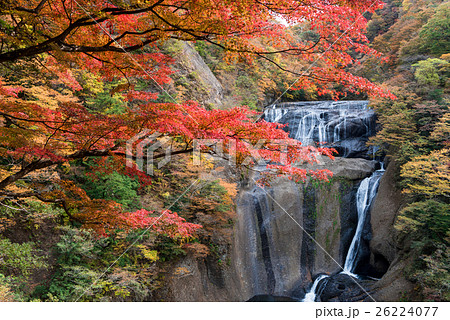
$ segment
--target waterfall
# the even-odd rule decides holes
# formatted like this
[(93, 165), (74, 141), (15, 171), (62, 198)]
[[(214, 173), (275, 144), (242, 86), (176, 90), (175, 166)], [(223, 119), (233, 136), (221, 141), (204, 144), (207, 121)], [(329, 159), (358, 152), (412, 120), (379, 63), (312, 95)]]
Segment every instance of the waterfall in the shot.
[[(356, 230), (346, 257), (343, 273), (357, 277), (353, 273), (360, 261), (365, 243), (362, 238), (367, 213), (376, 194), (379, 180), (384, 172), (383, 168), (374, 172), (376, 165), (374, 158), (376, 149), (366, 147), (366, 142), (375, 132), (375, 112), (368, 108), (368, 101), (320, 101), (318, 102), (303, 102), (283, 103), (265, 108), (263, 118), (267, 121), (288, 125), (283, 128), (291, 137), (300, 141), (305, 145), (313, 145), (319, 142), (324, 142), (326, 147), (333, 147), (344, 157), (361, 159), (343, 159), (330, 163), (330, 170), (337, 172), (345, 179), (352, 181), (362, 176), (373, 175), (362, 180), (357, 191), (355, 208), (355, 189), (337, 181), (332, 182), (329, 188), (299, 187), (286, 179), (278, 179), (270, 188), (262, 189), (251, 184), (245, 185), (239, 197), (237, 208), (238, 219), (236, 245), (239, 249), (236, 258), (236, 265), (240, 268), (247, 290), (253, 297), (249, 301), (276, 301), (281, 297), (289, 297), (297, 301), (312, 302), (322, 295), (322, 300), (330, 299), (334, 292), (332, 288), (339, 282), (338, 269), (334, 262), (339, 259), (342, 241), (347, 242), (347, 229), (344, 240), (340, 228), (354, 228), (350, 220), (357, 212), (358, 220)], [(316, 252), (317, 247), (306, 234), (311, 234), (326, 247), (329, 253)], [(306, 275), (313, 272), (317, 275), (313, 283), (306, 289)], [(258, 173), (254, 172), (254, 179), (260, 178)]]
[(346, 157), (362, 157), (371, 158), (372, 154), (365, 144), (369, 137), (374, 134), (375, 124), (375, 115), (374, 111), (368, 108), (368, 101), (320, 101), (318, 102), (301, 102), (285, 103), (265, 108), (264, 115), (265, 120), (271, 122), (275, 122), (289, 125), (283, 129), (288, 131), (291, 138), (301, 141), (303, 145), (313, 145), (316, 143), (325, 143), (326, 146), (331, 146), (337, 149), (340, 155)]
[(366, 178), (361, 182), (356, 195), (358, 219), (357, 227), (346, 257), (344, 267), (342, 273), (355, 277), (358, 277), (353, 273), (358, 259), (358, 254), (361, 242), (361, 237), (366, 217), (372, 202), (375, 197), (380, 179), (384, 172), (383, 167), (382, 169), (375, 171), (371, 176)]
[(321, 276), (317, 277), (312, 286), (309, 292), (307, 292), (302, 302), (315, 302), (316, 294), (317, 294), (316, 291), (320, 282), (324, 279), (330, 277), (327, 275), (319, 275)]

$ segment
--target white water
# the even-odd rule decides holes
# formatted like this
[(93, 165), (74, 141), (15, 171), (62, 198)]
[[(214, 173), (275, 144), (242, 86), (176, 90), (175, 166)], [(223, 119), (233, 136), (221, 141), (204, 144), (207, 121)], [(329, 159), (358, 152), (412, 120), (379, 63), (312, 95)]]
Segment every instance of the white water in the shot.
[[(288, 124), (289, 136), (302, 142), (303, 145), (313, 145), (318, 142), (324, 142), (328, 146), (341, 147), (342, 151), (338, 151), (344, 156), (359, 156), (363, 152), (367, 152), (368, 157), (375, 158), (376, 149), (365, 150), (360, 146), (375, 132), (375, 116), (373, 110), (367, 108), (368, 101), (321, 101), (319, 102), (307, 102), (285, 103), (268, 107), (264, 110), (264, 117), (265, 121)], [(358, 225), (347, 256), (343, 272), (352, 276), (358, 277), (351, 272), (355, 270), (361, 243), (361, 238), (367, 213), (376, 194), (379, 181), (384, 171), (384, 169), (375, 172), (371, 177), (364, 179), (358, 189), (357, 196)], [(314, 302), (322, 286), (319, 286), (321, 281), (329, 276), (320, 274), (315, 280), (310, 289), (301, 302)]]
[(346, 120), (351, 120), (358, 119), (361, 126), (365, 127), (365, 135), (370, 135), (371, 131), (371, 123), (374, 114), (373, 111), (367, 108), (368, 101), (321, 101), (317, 102), (307, 102), (285, 103), (268, 107), (264, 111), (264, 119), (271, 122), (289, 123), (290, 136), (295, 139), (301, 141), (303, 145), (313, 145), (317, 142), (320, 142), (332, 144), (348, 138), (347, 126), (351, 123)]
[[(376, 195), (380, 179), (385, 171), (384, 168), (383, 163), (381, 163), (381, 169), (374, 172), (370, 177), (366, 178), (361, 182), (356, 194), (357, 200), (358, 224), (348, 252), (346, 258), (343, 270), (341, 273), (346, 274), (353, 277), (358, 278), (353, 272), (356, 266), (361, 241), (361, 237), (365, 221), (365, 219), (373, 200)], [(302, 302), (314, 302), (317, 294), (316, 291), (320, 281), (330, 276), (324, 275), (319, 275), (314, 282), (309, 292), (307, 292)], [(379, 280), (378, 278), (373, 280)]]
[(322, 280), (328, 277), (327, 275), (319, 275), (321, 276), (317, 277), (312, 286), (309, 292), (307, 292), (302, 302), (315, 302), (316, 294), (316, 290), (321, 280)]
[(357, 191), (356, 199), (357, 203), (358, 221), (356, 230), (346, 257), (344, 267), (342, 273), (358, 278), (357, 275), (353, 273), (354, 269), (355, 269), (361, 242), (361, 238), (366, 216), (369, 210), (371, 204), (377, 192), (379, 181), (384, 172), (383, 168), (376, 171), (369, 177), (364, 179), (361, 183)]

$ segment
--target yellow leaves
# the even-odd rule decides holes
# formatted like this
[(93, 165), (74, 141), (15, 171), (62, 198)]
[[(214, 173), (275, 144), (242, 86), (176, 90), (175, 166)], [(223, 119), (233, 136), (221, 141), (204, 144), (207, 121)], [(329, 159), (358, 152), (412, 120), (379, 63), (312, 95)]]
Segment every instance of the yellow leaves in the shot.
[(116, 93), (126, 90), (133, 90), (135, 86), (129, 83), (123, 83), (125, 84), (120, 84), (115, 87), (111, 90), (110, 91), (110, 96), (112, 96)]
[(13, 293), (8, 285), (4, 284), (0, 284), (0, 302), (12, 302), (14, 301), (14, 297)]
[[(9, 217), (2, 217), (4, 216), (0, 217), (0, 233), (2, 233), (6, 230), (12, 226), (16, 224), (16, 222), (12, 219)], [(2, 301), (1, 299), (0, 297), (0, 301)], [(0, 289), (1, 291), (1, 286)], [(1, 296), (1, 292), (0, 294)]]
[[(233, 198), (237, 195), (237, 187), (236, 183), (230, 183), (222, 179), (219, 179), (219, 184), (224, 187), (228, 195)], [(218, 169), (215, 170), (219, 171)]]
[[(20, 166), (13, 166), (7, 169), (10, 169), (8, 170), (2, 169), (0, 166), (0, 181), (1, 181), (11, 175), (12, 173), (20, 170)], [(30, 189), (22, 187), (23, 186), (17, 186), (13, 184), (7, 187), (5, 191), (11, 192), (18, 193), (29, 191), (30, 191)]]
[(417, 230), (421, 225), (421, 223), (414, 219), (410, 218), (406, 216), (399, 216), (394, 226), (394, 228), (398, 231), (403, 233), (407, 233), (416, 232)]
[(401, 177), (405, 179), (407, 187), (404, 190), (405, 193), (423, 195), (427, 197), (441, 196), (450, 197), (450, 149), (442, 149), (431, 153), (430, 155), (420, 156), (414, 158), (401, 167)]
[(136, 246), (140, 251), (140, 252), (144, 258), (152, 262), (158, 261), (159, 259), (158, 251), (154, 250), (150, 250), (144, 245), (138, 245)]
[(78, 99), (71, 94), (64, 94), (52, 89), (48, 87), (40, 86), (33, 86), (24, 90), (27, 95), (32, 99), (36, 101), (39, 106), (53, 110), (57, 109), (59, 103), (72, 102), (78, 102)]
[(379, 120), (383, 127), (377, 134), (375, 137), (370, 138), (369, 140), (379, 144), (383, 143), (391, 145), (395, 149), (403, 149), (407, 143), (413, 144), (417, 139), (418, 135), (416, 125), (414, 119), (414, 111), (408, 108), (407, 104), (403, 102), (394, 102), (393, 104), (389, 104), (386, 106), (380, 107), (380, 113)]
[(189, 244), (187, 247), (188, 250), (194, 254), (192, 255), (196, 258), (205, 258), (210, 252), (210, 251), (209, 247), (203, 244), (196, 242)]
[(408, 11), (411, 5), (411, 0), (403, 0), (402, 7), (402, 8), (405, 12)]
[[(47, 83), (41, 79), (37, 79), (32, 77), (22, 77), (18, 83), (14, 83), (14, 85), (18, 85), (22, 88), (25, 95), (26, 99), (20, 101), (21, 107), (26, 106), (30, 109), (34, 103), (44, 108), (55, 110), (60, 103), (74, 103), (79, 102), (78, 98), (74, 96), (70, 90), (60, 90), (58, 91), (54, 89)], [(12, 100), (17, 102), (17, 99)], [(56, 83), (59, 85), (61, 83)]]
[[(226, 207), (232, 208), (233, 203), (235, 198), (237, 194), (237, 187), (236, 183), (230, 183), (222, 179), (219, 179), (219, 185), (223, 187), (225, 189), (226, 193), (224, 193), (222, 197), (223, 205), (228, 206)], [(232, 211), (234, 210), (229, 210)]]
[(445, 113), (439, 121), (435, 126), (430, 136), (432, 140), (440, 142), (445, 145), (449, 146), (450, 144), (450, 113)]
[(103, 92), (104, 90), (104, 83), (100, 78), (100, 76), (87, 72), (82, 72), (81, 77), (82, 75), (83, 83), (83, 88), (88, 91), (95, 95), (96, 95)]
[(179, 267), (177, 268), (176, 268), (173, 274), (176, 276), (181, 277), (189, 275), (192, 273), (190, 270), (185, 267)]

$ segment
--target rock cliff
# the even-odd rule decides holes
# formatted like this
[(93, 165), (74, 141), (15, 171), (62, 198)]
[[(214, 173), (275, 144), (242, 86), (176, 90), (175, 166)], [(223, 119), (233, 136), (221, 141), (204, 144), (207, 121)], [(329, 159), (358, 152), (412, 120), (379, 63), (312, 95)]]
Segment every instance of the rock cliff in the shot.
[(242, 187), (237, 200), (237, 217), (234, 228), (234, 242), (230, 254), (231, 260), (228, 265), (219, 265), (211, 259), (188, 257), (179, 261), (172, 270), (190, 270), (184, 274), (168, 274), (164, 290), (166, 299), (178, 301), (245, 301), (259, 295), (281, 296), (299, 300), (303, 297), (313, 278), (320, 273), (336, 273), (342, 266), (357, 223), (357, 215), (354, 203), (356, 189), (360, 181), (371, 174), (375, 169), (376, 162), (362, 159), (350, 159), (340, 158), (335, 161), (324, 160), (315, 166), (326, 167), (335, 173), (331, 183), (315, 183), (297, 184), (285, 178), (279, 178), (273, 182), (270, 188), (263, 190), (254, 183), (256, 176), (250, 177), (247, 184)]

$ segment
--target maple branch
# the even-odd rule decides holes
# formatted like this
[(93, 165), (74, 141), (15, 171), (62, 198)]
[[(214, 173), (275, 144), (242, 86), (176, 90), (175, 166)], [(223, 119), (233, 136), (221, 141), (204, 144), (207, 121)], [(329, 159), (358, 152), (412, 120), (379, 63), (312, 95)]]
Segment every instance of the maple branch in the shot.
[(30, 173), (37, 170), (46, 168), (55, 165), (60, 164), (72, 160), (80, 159), (91, 156), (98, 157), (110, 155), (118, 146), (113, 147), (108, 149), (100, 150), (81, 150), (74, 152), (74, 153), (59, 160), (44, 159), (35, 160), (30, 163), (23, 166), (20, 170), (4, 179), (0, 183), (0, 190), (4, 189), (9, 185), (20, 179), (21, 179)]
[(313, 8), (317, 9), (319, 9), (304, 1), (299, 1), (299, 3), (297, 6), (287, 9), (286, 8), (280, 9), (279, 7), (275, 7), (275, 4), (271, 3), (266, 3), (256, 0), (255, 1), (255, 2), (272, 11), (279, 14), (284, 15), (288, 15), (293, 13), (294, 12), (303, 5), (308, 4), (308, 6)]
[(17, 7), (13, 9), (17, 11), (22, 11), (30, 13), (39, 14), (39, 13), (42, 9), (48, 0), (42, 0), (34, 9), (30, 9), (22, 7)]
[(24, 167), (20, 170), (14, 174), (11, 175), (1, 181), (0, 182), (0, 190), (1, 190), (5, 188), (12, 183), (24, 177), (31, 172), (44, 168), (51, 166), (57, 163), (51, 160), (39, 160), (31, 163)]
[[(187, 148), (175, 151), (171, 151), (170, 154), (171, 155), (176, 155), (189, 153), (193, 151), (194, 150), (191, 146), (191, 148)], [(128, 157), (134, 160), (136, 160), (139, 158), (133, 155), (127, 155), (126, 153), (122, 152), (113, 152), (113, 154), (119, 156), (124, 157)], [(166, 153), (160, 153), (153, 156), (153, 159), (157, 159), (162, 158), (166, 156)]]
[(65, 0), (63, 0), (62, 3), (63, 8), (67, 18), (69, 21), (71, 25), (73, 22), (71, 17), (68, 11), (67, 10), (65, 3)]
[(138, 6), (134, 7), (139, 9), (131, 10), (129, 10), (121, 8), (105, 8), (101, 10), (101, 11), (105, 13), (109, 13), (112, 15), (130, 15), (148, 12), (151, 11), (158, 6), (162, 6), (161, 5), (164, 1), (165, 0), (160, 0), (155, 3), (149, 7), (141, 8)]
[[(37, 192), (16, 192), (4, 191), (0, 191), (0, 197), (2, 196), (7, 198), (14, 199), (26, 198), (30, 198), (34, 197), (41, 201), (46, 203), (50, 203), (61, 204), (65, 212), (71, 221), (76, 221), (81, 223), (82, 221), (74, 217), (73, 216), (70, 212), (67, 206), (67, 203), (65, 199), (51, 199), (44, 197), (41, 193)], [(23, 210), (27, 211), (24, 208), (18, 209), (10, 207), (2, 203), (0, 203), (1, 204), (11, 209), (18, 210)]]
[[(35, 160), (30, 163), (23, 166), (20, 170), (4, 179), (0, 183), (0, 190), (4, 189), (9, 185), (23, 178), (30, 173), (37, 170), (43, 169), (48, 167), (66, 162), (72, 160), (81, 159), (87, 157), (100, 157), (112, 155), (112, 154), (125, 157), (126, 153), (114, 151), (120, 146), (116, 145), (110, 148), (102, 150), (80, 150), (59, 160), (44, 159)], [(193, 151), (193, 148), (186, 148), (184, 149), (171, 152), (171, 155), (175, 155), (188, 153)], [(166, 156), (165, 152), (153, 156), (153, 159), (161, 158)], [(136, 156), (132, 156), (133, 159), (136, 160)]]
[(37, 55), (46, 52), (50, 52), (54, 50), (54, 46), (59, 44), (74, 30), (79, 27), (93, 25), (107, 20), (107, 17), (100, 18), (97, 20), (89, 21), (92, 17), (83, 17), (71, 24), (62, 32), (58, 35), (43, 42), (39, 44), (25, 48), (15, 50), (0, 54), (0, 62), (14, 61), (20, 59)]
[(106, 42), (105, 46), (108, 46), (118, 41), (128, 35), (144, 35), (149, 33), (152, 32), (158, 31), (171, 32), (177, 31), (178, 30), (170, 29), (163, 29), (155, 27), (153, 28), (138, 32), (127, 31), (118, 36), (107, 43)]
[[(104, 52), (108, 52), (127, 53), (141, 49), (151, 43), (158, 41), (162, 36), (155, 35), (137, 44), (126, 47), (113, 46), (112, 44), (129, 35), (138, 36), (156, 32), (173, 33), (180, 32), (190, 36), (190, 38), (177, 35), (170, 36), (171, 38), (180, 39), (187, 41), (202, 40), (206, 41), (227, 51), (239, 53), (247, 53), (260, 55), (268, 55), (280, 53), (290, 53), (298, 55), (302, 52), (307, 52), (316, 46), (320, 42), (320, 38), (314, 45), (309, 48), (302, 49), (298, 48), (289, 48), (280, 50), (262, 51), (247, 49), (237, 49), (228, 47), (210, 39), (211, 36), (216, 36), (223, 35), (210, 30), (197, 30), (190, 28), (185, 28), (168, 20), (155, 10), (158, 6), (163, 7), (174, 7), (175, 11), (186, 8), (175, 5), (163, 4), (163, 0), (160, 0), (148, 7), (142, 8), (138, 6), (131, 10), (122, 8), (105, 8), (100, 10), (101, 13), (106, 13), (110, 16), (99, 17), (95, 14), (82, 17), (73, 22), (70, 17), (66, 12), (69, 23), (68, 27), (58, 35), (54, 37), (50, 37), (44, 42), (25, 48), (16, 49), (11, 51), (0, 54), (0, 62), (14, 61), (16, 60), (34, 56), (55, 50), (59, 50), (63, 52), (79, 52), (83, 53)], [(146, 12), (150, 12), (163, 22), (167, 26), (172, 28), (163, 28), (155, 27), (142, 31), (127, 31), (112, 39), (102, 46), (84, 46), (65, 42), (66, 38), (75, 30), (81, 27), (90, 26), (109, 20), (111, 16), (129, 15), (133, 15)], [(19, 8), (19, 10), (37, 14), (42, 8), (47, 1), (44, 0), (34, 9)], [(229, 35), (242, 35), (242, 33), (236, 32), (230, 32)], [(259, 32), (257, 29), (251, 33)]]
[(117, 65), (110, 61), (101, 59), (102, 58), (99, 58), (92, 54), (88, 52), (84, 52), (82, 53), (100, 62), (107, 64), (111, 64), (115, 66), (117, 68), (118, 68)]
[(325, 82), (328, 81), (328, 82), (332, 82), (333, 80), (329, 78), (321, 78), (316, 76), (312, 74), (297, 73), (297, 72), (287, 69), (283, 67), (279, 64), (273, 60), (263, 55), (258, 54), (256, 55), (268, 61), (273, 64), (278, 68), (283, 71), (291, 73), (300, 77), (305, 77), (314, 79)]
[[(81, 17), (74, 22), (70, 22), (67, 28), (57, 36), (48, 38), (47, 40), (39, 44), (25, 48), (18, 49), (0, 54), (0, 62), (14, 61), (20, 59), (37, 55), (46, 52), (50, 52), (54, 50), (54, 45), (59, 46), (62, 51), (65, 51), (64, 44), (63, 42), (72, 31), (80, 27), (95, 25), (110, 19), (107, 16), (99, 18), (96, 14), (88, 14), (88, 16)], [(120, 15), (132, 15), (151, 11), (165, 0), (160, 0), (149, 7), (133, 10), (128, 10), (120, 8), (106, 8), (99, 11), (103, 13), (108, 13), (113, 16)], [(19, 11), (23, 11), (31, 13), (38, 14), (39, 12), (47, 1), (48, 0), (43, 0), (37, 7), (36, 9), (29, 9), (20, 7), (16, 8)], [(150, 43), (157, 40), (153, 40), (142, 45), (131, 46), (130, 50), (137, 50)], [(98, 52), (98, 46), (96, 50), (87, 50), (87, 52)], [(66, 50), (69, 52), (82, 52), (78, 50)], [(115, 47), (108, 47), (111, 51), (115, 51)], [(20, 23), (16, 22), (16, 26)], [(109, 51), (107, 50), (99, 50), (102, 51)]]
[[(126, 53), (138, 50), (142, 48), (151, 43), (158, 41), (160, 39), (148, 39), (138, 44), (126, 47), (120, 47), (109, 45), (99, 46), (93, 47), (95, 46), (82, 46), (60, 42), (60, 50), (64, 52), (79, 52), (83, 53), (100, 52), (111, 52)], [(111, 41), (110, 44), (111, 44), (115, 41)], [(1, 54), (0, 57), (1, 60)]]
[(60, 203), (66, 200), (62, 199), (49, 199), (44, 197), (41, 193), (35, 192), (18, 192), (4, 191), (0, 191), (0, 196), (5, 196), (9, 198), (15, 199), (22, 198), (26, 198), (35, 197), (40, 200), (44, 202)]
[[(68, 118), (66, 119), (61, 121), (51, 120), (47, 121), (43, 120), (31, 119), (21, 118), (2, 112), (0, 112), (0, 116), (2, 116), (6, 119), (7, 123), (9, 123), (13, 124), (18, 127), (25, 130), (29, 130), (18, 123), (16, 121), (12, 121), (15, 120), (34, 123), (39, 123), (43, 125), (49, 129), (65, 133), (78, 134), (78, 132), (74, 131), (72, 131), (58, 127), (51, 126), (50, 124), (56, 124), (60, 123), (65, 124), (70, 119)], [(82, 121), (78, 120), (77, 122), (72, 124), (80, 124), (85, 123), (90, 121), (90, 119), (89, 119)]]
[(94, 146), (97, 142), (106, 137), (113, 132), (119, 128), (121, 126), (117, 126), (112, 128), (108, 131), (107, 131), (101, 135), (100, 135), (94, 139), (93, 140), (92, 142), (86, 141), (85, 144), (86, 146), (89, 142), (89, 145), (84, 149), (89, 149)]

